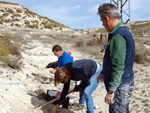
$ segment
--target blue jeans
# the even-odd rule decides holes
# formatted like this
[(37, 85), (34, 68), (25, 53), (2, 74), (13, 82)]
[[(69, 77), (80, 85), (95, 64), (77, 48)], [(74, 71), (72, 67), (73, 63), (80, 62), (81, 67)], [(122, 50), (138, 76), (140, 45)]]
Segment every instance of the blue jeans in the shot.
[(115, 91), (114, 100), (113, 98), (114, 103), (110, 105), (109, 106), (109, 113), (129, 113), (129, 99), (131, 96), (133, 91), (134, 85), (132, 84), (133, 85), (123, 84), (122, 83), (121, 87), (120, 87)]
[(93, 75), (91, 76), (90, 81), (90, 85), (83, 89), (79, 90), (80, 99), (79, 100), (79, 104), (82, 106), (84, 106), (86, 100), (87, 112), (85, 113), (94, 113), (94, 105), (93, 100), (91, 95), (93, 92), (97, 87), (100, 82), (100, 80), (98, 84), (97, 82), (97, 77), (101, 71), (102, 69), (102, 67), (100, 66), (98, 71)]

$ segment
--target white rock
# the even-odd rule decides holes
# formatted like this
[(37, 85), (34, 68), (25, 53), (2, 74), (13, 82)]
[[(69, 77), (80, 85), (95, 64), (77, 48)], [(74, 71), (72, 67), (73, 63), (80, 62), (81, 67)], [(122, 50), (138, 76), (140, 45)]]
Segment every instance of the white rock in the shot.
[(97, 105), (93, 108), (97, 109), (101, 108)]

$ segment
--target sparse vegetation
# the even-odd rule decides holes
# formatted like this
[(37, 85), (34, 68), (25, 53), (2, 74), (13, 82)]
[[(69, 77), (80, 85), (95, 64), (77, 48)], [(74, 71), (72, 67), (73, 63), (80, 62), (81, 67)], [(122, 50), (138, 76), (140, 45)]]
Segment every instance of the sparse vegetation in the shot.
[(144, 64), (146, 60), (146, 58), (143, 54), (137, 53), (135, 53), (135, 62), (140, 64)]
[(19, 14), (15, 14), (12, 16), (17, 17), (21, 17), (21, 15)]
[(14, 14), (14, 13), (13, 9), (8, 9), (7, 12)]
[(100, 44), (100, 42), (96, 40), (90, 40), (87, 42), (87, 46), (94, 46)]
[(133, 34), (137, 36), (142, 37), (146, 35), (146, 36), (150, 36), (150, 32), (149, 34), (150, 28), (150, 22), (148, 21), (141, 21), (137, 22), (134, 22), (134, 24), (131, 24), (131, 30)]
[(44, 28), (52, 29), (53, 28), (51, 24), (43, 23)]
[(19, 8), (18, 8), (15, 10), (19, 13), (20, 13), (24, 12)]
[(9, 4), (13, 5), (17, 5), (19, 4), (13, 3), (12, 3), (4, 1), (0, 1), (0, 3)]
[(30, 23), (27, 19), (26, 21), (25, 19), (24, 24), (29, 25)]
[(6, 17), (10, 14), (8, 13), (2, 13), (4, 14), (1, 16)]
[(21, 20), (19, 18), (15, 18), (11, 21), (18, 22)]
[(4, 22), (7, 23), (11, 22), (13, 21), (9, 19), (5, 19), (4, 21), (3, 19), (3, 24)]
[(60, 27), (60, 23), (56, 22), (52, 24), (54, 25), (52, 26), (56, 27)]
[(3, 39), (1, 39), (0, 44), (0, 48), (1, 46), (0, 51), (0, 62), (1, 60), (4, 64), (5, 65), (6, 65), (14, 69), (20, 69), (21, 65), (21, 62), (20, 61), (22, 57), (21, 58), (20, 49), (20, 45), (18, 43), (17, 39), (14, 35), (7, 33), (2, 33), (3, 37)]
[(78, 47), (83, 47), (84, 45), (83, 40), (79, 40), (76, 44), (75, 46)]
[(141, 64), (150, 63), (149, 60), (150, 62), (150, 60), (147, 56), (147, 54), (150, 54), (150, 53), (146, 47), (145, 49), (144, 43), (141, 41), (137, 39), (135, 41), (135, 62)]
[(22, 26), (21, 25), (16, 23), (15, 25), (18, 27)]

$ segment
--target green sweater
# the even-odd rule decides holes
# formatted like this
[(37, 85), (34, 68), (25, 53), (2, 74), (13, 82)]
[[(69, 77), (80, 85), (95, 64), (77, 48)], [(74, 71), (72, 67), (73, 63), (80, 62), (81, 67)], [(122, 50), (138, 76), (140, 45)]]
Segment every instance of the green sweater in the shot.
[[(125, 62), (126, 50), (127, 47), (125, 38), (122, 36), (118, 34), (119, 35), (117, 35), (111, 39), (110, 44), (110, 54), (112, 65), (112, 79), (110, 83), (110, 86), (114, 87), (118, 87), (121, 83), (122, 78), (122, 74), (124, 73)], [(120, 22), (112, 29), (111, 34), (117, 30), (123, 23), (122, 21)]]

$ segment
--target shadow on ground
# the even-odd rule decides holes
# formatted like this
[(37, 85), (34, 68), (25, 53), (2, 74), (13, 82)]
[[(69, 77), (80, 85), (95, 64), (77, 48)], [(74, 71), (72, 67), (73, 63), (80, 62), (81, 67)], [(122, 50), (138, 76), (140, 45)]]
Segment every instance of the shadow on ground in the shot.
[(39, 107), (47, 103), (44, 98), (46, 98), (44, 96), (46, 95), (43, 93), (37, 96), (33, 95), (32, 94), (31, 102), (33, 105), (34, 107), (35, 105), (35, 109), (36, 113), (76, 113), (74, 112), (69, 109), (60, 108), (59, 111), (56, 111), (56, 106), (52, 104), (48, 105), (47, 106), (42, 108), (43, 109), (38, 110)]

